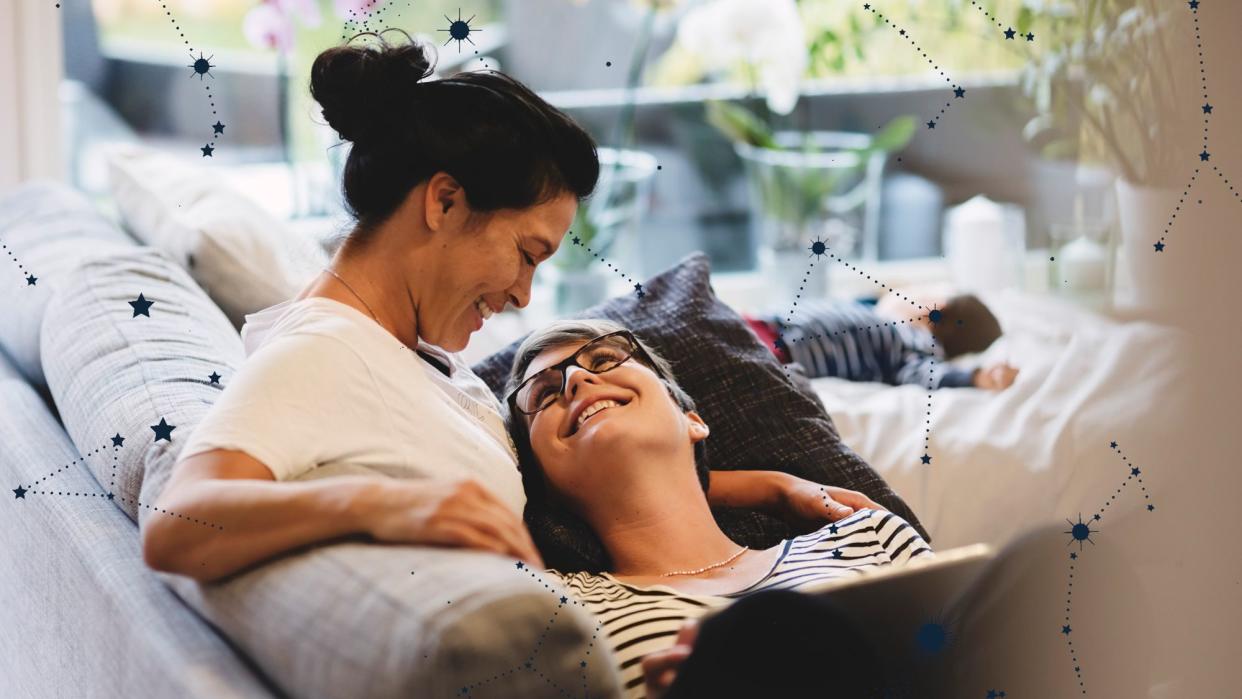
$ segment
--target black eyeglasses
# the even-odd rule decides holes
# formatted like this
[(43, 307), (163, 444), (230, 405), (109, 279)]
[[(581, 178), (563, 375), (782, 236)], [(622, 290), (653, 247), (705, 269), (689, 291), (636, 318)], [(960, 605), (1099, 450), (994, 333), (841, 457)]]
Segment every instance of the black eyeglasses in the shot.
[(663, 380), (664, 377), (651, 358), (629, 331), (621, 330), (598, 337), (585, 344), (569, 357), (554, 365), (547, 367), (524, 381), (508, 396), (509, 405), (524, 415), (533, 415), (549, 407), (566, 388), (568, 367), (573, 365), (597, 375), (616, 368), (628, 360), (635, 354)]

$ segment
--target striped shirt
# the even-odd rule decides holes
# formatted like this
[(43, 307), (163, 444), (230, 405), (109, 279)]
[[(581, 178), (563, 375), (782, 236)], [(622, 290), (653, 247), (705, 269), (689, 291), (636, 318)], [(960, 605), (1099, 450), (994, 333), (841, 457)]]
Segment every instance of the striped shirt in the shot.
[(786, 317), (766, 316), (763, 320), (774, 325), (792, 360), (802, 365), (811, 377), (836, 377), (856, 381), (875, 381), (893, 385), (914, 384), (929, 388), (972, 386), (972, 371), (946, 365), (943, 350), (933, 339), (931, 333), (903, 321), (890, 320), (876, 313), (870, 305), (854, 302), (808, 302)]
[(725, 595), (687, 595), (665, 585), (637, 586), (621, 582), (606, 572), (598, 575), (583, 572), (568, 574), (550, 570), (572, 593), (578, 601), (598, 618), (619, 666), (626, 699), (645, 699), (645, 690), (641, 660), (646, 654), (672, 646), (683, 620), (700, 616), (737, 598), (763, 590), (780, 588), (791, 589), (838, 578), (869, 568), (892, 563), (903, 563), (913, 558), (933, 554), (928, 545), (910, 525), (897, 515), (884, 511), (865, 509), (814, 532), (783, 541), (779, 558), (765, 576), (749, 586)]

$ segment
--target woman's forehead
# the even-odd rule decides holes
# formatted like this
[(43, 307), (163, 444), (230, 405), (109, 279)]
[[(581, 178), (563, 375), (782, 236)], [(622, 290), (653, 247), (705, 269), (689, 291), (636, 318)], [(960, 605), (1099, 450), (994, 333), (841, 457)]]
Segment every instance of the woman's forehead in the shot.
[(544, 349), (529, 363), (523, 376), (523, 380), (537, 373), (543, 369), (564, 360), (590, 341), (590, 337), (583, 339), (551, 346)]

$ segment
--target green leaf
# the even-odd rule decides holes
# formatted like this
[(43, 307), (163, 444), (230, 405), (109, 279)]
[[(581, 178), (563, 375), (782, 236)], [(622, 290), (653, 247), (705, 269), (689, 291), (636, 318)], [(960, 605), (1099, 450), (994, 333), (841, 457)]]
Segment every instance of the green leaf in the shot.
[(778, 148), (769, 127), (746, 108), (735, 104), (709, 99), (705, 104), (706, 120), (731, 140), (744, 142), (761, 148)]
[(1024, 34), (1029, 31), (1033, 24), (1034, 18), (1034, 14), (1031, 8), (1024, 6), (1020, 10), (1016, 25), (1018, 34)]
[(916, 126), (914, 116), (906, 115), (897, 117), (891, 120), (874, 136), (869, 150), (879, 150), (887, 152), (892, 152), (902, 148), (909, 143), (915, 132)]

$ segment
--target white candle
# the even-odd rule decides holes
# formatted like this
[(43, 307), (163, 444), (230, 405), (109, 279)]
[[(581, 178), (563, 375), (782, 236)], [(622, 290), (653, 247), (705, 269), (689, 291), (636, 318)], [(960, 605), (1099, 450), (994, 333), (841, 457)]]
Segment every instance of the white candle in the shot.
[(1102, 246), (1085, 237), (1078, 237), (1060, 250), (1056, 260), (1060, 263), (1061, 277), (1071, 290), (1102, 290), (1105, 286), (1107, 255)]

